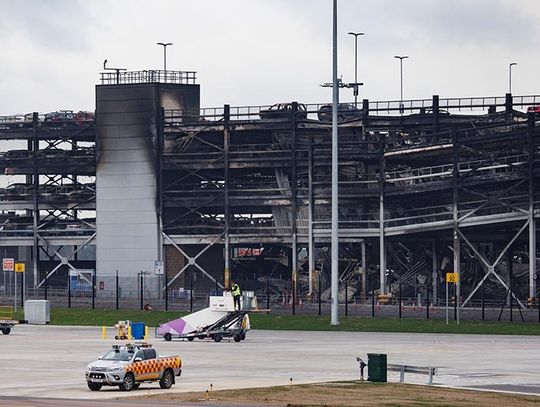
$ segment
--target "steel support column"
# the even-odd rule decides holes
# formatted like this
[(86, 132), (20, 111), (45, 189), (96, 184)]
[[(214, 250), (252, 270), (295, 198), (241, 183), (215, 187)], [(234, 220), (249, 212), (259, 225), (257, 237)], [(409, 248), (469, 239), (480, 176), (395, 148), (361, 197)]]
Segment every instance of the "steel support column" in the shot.
[(313, 146), (312, 139), (310, 136), (309, 139), (308, 171), (308, 243), (309, 269), (309, 283), (308, 294), (311, 299), (313, 294), (314, 280), (316, 278), (315, 267), (315, 255), (314, 251), (315, 249), (313, 231), (313, 215), (314, 211), (313, 188)]
[(230, 124), (230, 105), (224, 105), (224, 180), (224, 223), (225, 227), (224, 234), (224, 283), (223, 285), (227, 290), (230, 286), (231, 275), (230, 272), (230, 220), (229, 197), (230, 180), (229, 179), (229, 157), (230, 135), (229, 122)]
[(362, 252), (362, 298), (363, 300), (367, 299), (367, 262), (366, 243), (364, 239), (361, 244)]
[(432, 283), (433, 301), (437, 306), (438, 302), (438, 282), (439, 278), (438, 273), (438, 242), (434, 239), (432, 242)]
[(385, 166), (384, 149), (385, 145), (384, 134), (381, 133), (379, 143), (380, 160), (379, 183), (379, 254), (380, 276), (380, 294), (382, 295), (386, 294), (386, 249), (385, 245), (384, 216), (384, 194), (385, 172)]
[(291, 188), (291, 210), (292, 214), (291, 225), (292, 253), (292, 313), (295, 314), (297, 297), (298, 261), (297, 257), (298, 253), (297, 244), (297, 179), (296, 156), (296, 115), (298, 108), (298, 102), (292, 102), (291, 119), (291, 156), (292, 160), (291, 165), (291, 178), (290, 182)]
[[(156, 134), (157, 139), (156, 144), (156, 190), (157, 224), (158, 229), (157, 238), (158, 257), (157, 260), (161, 262), (163, 271), (166, 277), (167, 270), (165, 266), (164, 251), (164, 241), (162, 236), (163, 226), (163, 163), (164, 141), (163, 127), (164, 117), (164, 109), (160, 106), (159, 99), (156, 97), (156, 112), (158, 112), (158, 116)], [(166, 292), (167, 285), (166, 287), (166, 278), (163, 278), (163, 286)], [(166, 307), (167, 309), (167, 299), (165, 299)]]
[(33, 270), (34, 280), (33, 284), (34, 290), (38, 287), (39, 279), (39, 249), (38, 234), (39, 212), (39, 204), (38, 200), (39, 192), (39, 183), (38, 160), (37, 154), (39, 149), (39, 144), (37, 130), (39, 122), (39, 117), (37, 112), (33, 112), (33, 144), (32, 148), (33, 154), (32, 158), (33, 168)]
[(536, 279), (537, 273), (536, 266), (536, 223), (533, 213), (533, 209), (531, 207), (531, 218), (529, 224), (529, 288), (529, 297), (532, 298), (536, 297)]
[(534, 140), (535, 120), (535, 113), (528, 113), (528, 178), (529, 212), (529, 236), (528, 240), (529, 252), (529, 298), (536, 298), (536, 278), (537, 274), (536, 269), (536, 221), (534, 215), (534, 166), (535, 144)]
[(453, 177), (453, 263), (454, 271), (457, 275), (455, 302), (456, 306), (456, 320), (459, 325), (460, 309), (461, 281), (461, 258), (460, 254), (461, 245), (458, 227), (458, 218), (459, 214), (458, 201), (459, 164), (459, 154), (458, 135), (455, 125), (452, 129), (452, 142), (453, 148), (452, 152), (453, 162), (453, 169), (452, 173)]

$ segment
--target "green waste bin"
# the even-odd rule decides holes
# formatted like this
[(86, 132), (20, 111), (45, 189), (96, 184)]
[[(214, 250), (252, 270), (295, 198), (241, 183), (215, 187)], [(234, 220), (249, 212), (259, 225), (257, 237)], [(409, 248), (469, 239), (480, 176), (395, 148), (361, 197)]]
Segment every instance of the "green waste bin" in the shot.
[(375, 382), (387, 382), (387, 354), (380, 354), (368, 353), (368, 381)]

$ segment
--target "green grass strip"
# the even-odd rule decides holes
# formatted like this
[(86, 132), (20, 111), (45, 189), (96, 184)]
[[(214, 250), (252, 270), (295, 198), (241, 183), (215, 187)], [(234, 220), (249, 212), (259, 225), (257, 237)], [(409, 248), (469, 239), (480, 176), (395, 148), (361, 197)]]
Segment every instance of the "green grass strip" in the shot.
[[(250, 317), (252, 328), (264, 330), (336, 331), (371, 332), (439, 333), (474, 334), (531, 335), (540, 335), (540, 323), (461, 321), (459, 327), (453, 320), (447, 326), (444, 320), (433, 320), (404, 318), (404, 319), (381, 317), (374, 318), (362, 317), (340, 317), (340, 326), (331, 326), (329, 317), (323, 317), (308, 315), (270, 315), (251, 313)], [(112, 326), (119, 320), (130, 320), (134, 322), (144, 322), (148, 326), (156, 326), (161, 323), (178, 318), (188, 313), (175, 311), (157, 311), (90, 309), (69, 308), (52, 308), (51, 313), (51, 324), (56, 325), (101, 326)], [(21, 311), (16, 313), (16, 318), (23, 319), (23, 315)]]

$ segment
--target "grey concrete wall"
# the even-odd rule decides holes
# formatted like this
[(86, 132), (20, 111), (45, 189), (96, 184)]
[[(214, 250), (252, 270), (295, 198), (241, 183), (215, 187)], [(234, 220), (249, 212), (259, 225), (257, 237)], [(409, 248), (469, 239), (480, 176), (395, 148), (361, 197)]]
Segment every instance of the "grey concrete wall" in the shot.
[(97, 233), (96, 256), (96, 272), (98, 281), (109, 280), (117, 270), (125, 282), (130, 281), (141, 271), (153, 272), (154, 260), (163, 260), (162, 256), (157, 195), (158, 179), (156, 171), (157, 120), (160, 108), (199, 112), (199, 85), (151, 84), (135, 84), (133, 85), (102, 85), (96, 87), (96, 115), (97, 119), (96, 164), (96, 223)]
[(156, 209), (156, 171), (154, 141), (156, 137), (156, 119), (157, 93), (156, 86), (152, 84), (97, 86), (96, 91), (97, 132), (96, 197), (97, 214), (96, 218), (97, 238), (96, 269), (98, 275), (112, 275), (117, 269), (120, 276), (133, 276), (142, 270), (153, 271), (153, 262), (158, 259), (158, 233)]

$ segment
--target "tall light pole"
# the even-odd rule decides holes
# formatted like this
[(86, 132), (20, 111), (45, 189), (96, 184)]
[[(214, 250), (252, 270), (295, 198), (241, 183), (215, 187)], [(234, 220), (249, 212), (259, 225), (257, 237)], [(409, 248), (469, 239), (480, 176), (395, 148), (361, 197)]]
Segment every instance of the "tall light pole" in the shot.
[(513, 62), (509, 64), (509, 92), (511, 95), (512, 91), (512, 67), (518, 64), (515, 62)]
[(332, 93), (332, 158), (331, 219), (331, 295), (332, 299), (331, 308), (331, 325), (339, 325), (338, 306), (338, 284), (339, 262), (338, 258), (339, 254), (338, 245), (339, 245), (338, 234), (338, 223), (339, 219), (338, 214), (338, 104), (339, 94), (337, 66), (337, 0), (333, 0), (333, 48), (332, 75), (333, 82)]
[(408, 56), (395, 56), (393, 57), (400, 60), (400, 104), (399, 111), (400, 109), (400, 114), (403, 114), (404, 110), (403, 101), (403, 60), (409, 58)]
[(356, 33), (354, 32), (350, 32), (347, 34), (355, 36), (354, 37), (355, 47), (354, 59), (355, 58), (354, 68), (355, 72), (354, 77), (354, 82), (355, 84), (353, 90), (354, 88), (354, 104), (356, 108), (357, 106), (358, 90), (359, 85), (358, 84), (357, 73), (358, 75), (357, 62), (358, 62), (357, 55), (357, 42), (358, 36), (365, 35), (365, 33), (361, 32)]
[(173, 45), (173, 43), (166, 43), (158, 42), (157, 45), (159, 45), (163, 46), (164, 54), (164, 66), (163, 70), (165, 71), (167, 70), (166, 65), (166, 50), (167, 46)]

